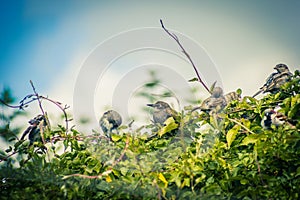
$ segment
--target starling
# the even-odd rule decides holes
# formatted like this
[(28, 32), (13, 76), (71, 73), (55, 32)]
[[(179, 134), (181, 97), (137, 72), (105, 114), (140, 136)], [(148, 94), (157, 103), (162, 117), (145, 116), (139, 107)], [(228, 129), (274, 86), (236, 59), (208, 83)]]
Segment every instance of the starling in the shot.
[[(40, 129), (42, 127), (43, 129), (46, 125), (46, 121), (44, 116), (40, 114), (41, 115), (38, 115), (34, 118), (30, 120), (29, 121), (30, 126), (25, 130), (21, 138), (21, 140), (24, 140), (25, 136), (29, 133), (28, 138), (30, 142), (30, 146), (31, 145), (35, 142), (39, 141), (42, 142), (40, 132), (41, 132)], [(43, 123), (42, 126), (39, 125), (42, 123)]]
[(107, 110), (100, 119), (99, 122), (100, 126), (107, 137), (110, 137), (110, 133), (114, 130), (118, 128), (121, 124), (122, 123), (122, 119), (119, 113), (113, 110)]
[(269, 92), (273, 94), (277, 93), (282, 85), (290, 80), (292, 76), (292, 74), (289, 70), (287, 65), (283, 64), (278, 64), (273, 68), (277, 71), (273, 73), (267, 78), (267, 79), (265, 84), (261, 87), (259, 91), (252, 96), (254, 97), (261, 93), (262, 92), (264, 93)]
[(160, 123), (158, 124), (163, 125), (166, 120), (170, 117), (173, 117), (175, 119), (177, 115), (177, 112), (171, 108), (169, 104), (165, 102), (161, 101), (158, 101), (154, 104), (148, 104), (146, 105), (154, 108), (153, 115), (153, 119), (154, 123)]

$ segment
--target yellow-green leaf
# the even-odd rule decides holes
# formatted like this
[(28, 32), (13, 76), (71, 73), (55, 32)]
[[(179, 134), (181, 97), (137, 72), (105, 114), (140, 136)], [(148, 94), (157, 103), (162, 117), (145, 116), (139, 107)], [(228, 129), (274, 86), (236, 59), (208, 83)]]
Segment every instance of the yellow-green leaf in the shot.
[(160, 129), (158, 133), (158, 134), (160, 137), (164, 135), (164, 134), (169, 132), (177, 128), (178, 128), (178, 123), (177, 125), (173, 117), (169, 117), (165, 122), (165, 126)]
[(245, 137), (242, 142), (241, 145), (247, 145), (252, 143), (256, 143), (256, 142), (258, 139), (257, 135), (250, 135), (246, 137)]
[(112, 180), (110, 176), (107, 176), (106, 178), (106, 182), (110, 183), (111, 181), (112, 183)]
[(111, 134), (111, 139), (115, 142), (119, 141), (121, 138), (121, 136), (117, 134)]
[(168, 181), (167, 181), (162, 173), (159, 173), (158, 177), (160, 181), (161, 180), (165, 185), (163, 186), (166, 188), (168, 184)]
[(235, 139), (236, 138), (236, 134), (237, 134), (241, 127), (239, 125), (235, 125), (234, 127), (227, 132), (226, 137), (227, 142), (228, 146), (229, 149), (232, 143)]

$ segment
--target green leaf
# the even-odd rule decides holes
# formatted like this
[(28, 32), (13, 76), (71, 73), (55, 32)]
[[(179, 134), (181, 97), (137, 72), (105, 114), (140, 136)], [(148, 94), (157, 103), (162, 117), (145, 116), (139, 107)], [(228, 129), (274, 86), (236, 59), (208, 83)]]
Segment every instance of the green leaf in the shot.
[(246, 137), (245, 137), (242, 142), (241, 145), (246, 145), (254, 143), (256, 143), (256, 142), (258, 139), (257, 135), (250, 135)]
[(14, 137), (11, 138), (7, 140), (10, 142), (11, 142), (17, 139)]
[(115, 142), (119, 141), (119, 140), (123, 137), (117, 134), (111, 134), (111, 139)]
[(232, 143), (235, 139), (237, 134), (241, 127), (239, 125), (235, 125), (234, 127), (227, 132), (226, 137), (227, 142), (228, 146), (229, 149)]
[(12, 147), (10, 145), (9, 148), (4, 151), (7, 153), (8, 153), (12, 151)]
[(160, 82), (159, 80), (154, 80), (153, 82), (149, 82), (144, 85), (145, 87), (152, 88), (158, 85)]
[(197, 178), (196, 177), (195, 184), (197, 184), (202, 181), (206, 178), (206, 175), (205, 174), (201, 174), (201, 176)]
[(190, 187), (190, 178), (184, 178), (184, 180), (181, 186), (182, 189), (184, 186)]
[(296, 173), (295, 177), (300, 176), (300, 167), (298, 167), (296, 171)]
[(236, 92), (239, 96), (240, 95), (242, 94), (242, 89), (238, 88)]
[(169, 117), (165, 122), (165, 126), (160, 129), (158, 133), (158, 134), (160, 137), (169, 132), (178, 128), (178, 124), (175, 121), (173, 117)]
[(198, 81), (198, 78), (195, 77), (189, 80), (187, 81), (189, 82), (193, 82)]
[(251, 122), (247, 119), (242, 118), (241, 120), (242, 124), (246, 126), (248, 128), (250, 128), (251, 124)]
[(243, 186), (244, 185), (248, 184), (248, 180), (247, 179), (244, 179), (240, 180), (240, 182)]

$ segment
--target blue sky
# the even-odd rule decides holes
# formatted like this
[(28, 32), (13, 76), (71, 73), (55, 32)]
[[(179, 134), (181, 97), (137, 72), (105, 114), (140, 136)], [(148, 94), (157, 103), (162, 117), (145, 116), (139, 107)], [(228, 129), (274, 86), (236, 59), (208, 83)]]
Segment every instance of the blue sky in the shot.
[[(300, 33), (300, 1), (294, 0), (284, 1), (278, 0), (262, 1), (258, 0), (250, 1), (243, 0), (185, 1), (85, 1), (47, 1), (30, 0), (26, 1), (2, 1), (0, 9), (0, 89), (8, 85), (19, 99), (31, 92), (29, 80), (33, 80), (37, 88), (42, 94), (52, 96), (53, 98), (72, 105), (75, 82), (83, 63), (97, 46), (113, 36), (122, 32), (145, 27), (160, 27), (159, 18), (163, 19), (166, 26), (191, 38), (203, 47), (215, 64), (222, 77), (222, 83), (226, 92), (242, 87), (245, 95), (251, 95), (263, 84), (265, 79), (272, 71), (273, 66), (280, 62), (288, 64), (291, 70), (299, 69), (300, 41), (299, 37)], [(124, 70), (118, 70), (118, 66), (106, 77), (117, 82), (124, 76)], [(103, 108), (106, 102), (95, 107)], [(132, 65), (128, 62), (119, 65)], [(140, 59), (140, 55), (131, 59)], [(166, 35), (165, 40), (171, 40)], [(186, 69), (192, 72), (191, 68)]]
[[(77, 11), (75, 5), (68, 9), (67, 0), (65, 3), (53, 3), (45, 1), (42, 3), (38, 3), (41, 1), (18, 1), (18, 3), (7, 1), (5, 3), (1, 2), (1, 24), (2, 30), (0, 34), (1, 46), (0, 64), (1, 66), (1, 83), (12, 88), (16, 95), (20, 96), (24, 95), (30, 91), (29, 82), (30, 79), (34, 81), (40, 88), (45, 89), (49, 88), (49, 84), (54, 81), (59, 72), (60, 68), (66, 65), (67, 61), (72, 53), (72, 46), (75, 40), (79, 40), (76, 35), (65, 40), (64, 39), (64, 44), (58, 44), (50, 46), (44, 46), (46, 55), (38, 54), (38, 43), (41, 38), (51, 38), (59, 27), (59, 21), (73, 12)], [(44, 59), (39, 60), (39, 56)]]

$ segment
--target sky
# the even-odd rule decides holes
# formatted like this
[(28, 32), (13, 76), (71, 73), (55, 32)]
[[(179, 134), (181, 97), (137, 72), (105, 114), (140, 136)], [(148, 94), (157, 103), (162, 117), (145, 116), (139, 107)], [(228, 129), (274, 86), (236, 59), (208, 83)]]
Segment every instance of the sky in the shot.
[[(113, 108), (119, 111), (127, 120), (135, 114), (139, 117), (138, 107), (147, 103), (145, 99), (134, 100), (134, 96), (149, 79), (148, 71), (155, 68), (159, 77), (165, 81), (161, 85), (175, 93), (182, 105), (176, 105), (174, 98), (170, 100), (175, 108), (180, 109), (188, 96), (186, 92), (188, 87), (194, 87), (196, 83), (187, 83), (188, 79), (195, 77), (194, 71), (174, 41), (160, 27), (159, 19), (162, 19), (166, 27), (176, 34), (193, 59), (208, 87), (217, 79), (217, 84), (223, 87), (225, 93), (241, 88), (244, 95), (252, 95), (261, 87), (269, 74), (273, 72), (273, 67), (279, 63), (286, 63), (292, 71), (300, 68), (300, 12), (300, 1), (294, 0), (285, 1), (279, 0), (226, 0), (149, 1), (84, 1), (54, 0), (50, 1), (29, 0), (25, 1), (2, 1), (0, 8), (0, 89), (9, 86), (19, 101), (32, 91), (28, 80), (33, 81), (39, 93), (71, 106), (70, 112), (75, 118), (84, 115), (96, 121), (106, 109)], [(198, 84), (200, 88), (201, 98), (207, 97), (208, 93)]]

